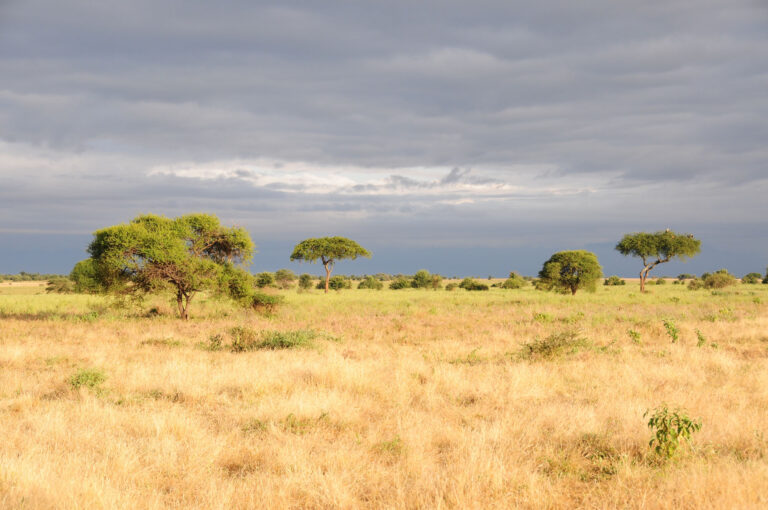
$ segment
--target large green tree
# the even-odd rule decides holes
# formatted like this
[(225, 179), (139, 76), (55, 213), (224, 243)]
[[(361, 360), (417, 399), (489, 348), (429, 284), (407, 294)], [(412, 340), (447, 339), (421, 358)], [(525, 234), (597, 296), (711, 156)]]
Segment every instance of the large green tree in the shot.
[(344, 259), (355, 259), (360, 256), (370, 258), (371, 253), (354, 241), (343, 237), (334, 237), (312, 238), (303, 241), (296, 245), (290, 258), (291, 261), (306, 261), (312, 263), (320, 259), (326, 271), (325, 290), (326, 294), (329, 289), (330, 276), (336, 261)]
[(645, 292), (645, 286), (648, 274), (657, 265), (668, 262), (675, 258), (682, 260), (694, 256), (700, 252), (701, 246), (701, 241), (697, 239), (691, 234), (681, 234), (668, 230), (653, 233), (641, 232), (626, 234), (616, 246), (615, 249), (625, 256), (629, 255), (642, 258), (643, 268), (640, 273), (640, 284), (641, 292)]
[(549, 290), (557, 290), (563, 292), (569, 292), (573, 295), (580, 289), (585, 289), (591, 292), (595, 291), (597, 281), (602, 278), (602, 269), (595, 254), (584, 250), (575, 250), (571, 251), (562, 251), (554, 254), (544, 264), (539, 274), (538, 287)]
[[(128, 223), (113, 226), (97, 231), (88, 249), (92, 259), (96, 278), (101, 286), (108, 291), (132, 293), (149, 293), (170, 289), (175, 295), (180, 318), (187, 320), (189, 315), (189, 304), (198, 292), (206, 290), (221, 290), (224, 284), (228, 291), (236, 287), (231, 283), (235, 280), (246, 282), (248, 274), (236, 266), (249, 262), (255, 247), (246, 230), (238, 227), (223, 227), (216, 216), (207, 214), (190, 214), (173, 219), (155, 215), (140, 215)], [(250, 289), (240, 289), (242, 293)]]

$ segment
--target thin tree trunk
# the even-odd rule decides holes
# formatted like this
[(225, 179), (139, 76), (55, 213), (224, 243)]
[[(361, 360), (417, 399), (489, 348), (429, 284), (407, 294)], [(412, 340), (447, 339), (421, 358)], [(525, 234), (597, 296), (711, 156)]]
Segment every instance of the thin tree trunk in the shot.
[(183, 295), (181, 291), (177, 291), (177, 304), (180, 318), (183, 320), (186, 320), (186, 312), (183, 301)]
[(329, 283), (331, 271), (329, 268), (329, 263), (324, 263), (325, 270), (326, 272), (325, 291), (326, 295), (329, 291)]

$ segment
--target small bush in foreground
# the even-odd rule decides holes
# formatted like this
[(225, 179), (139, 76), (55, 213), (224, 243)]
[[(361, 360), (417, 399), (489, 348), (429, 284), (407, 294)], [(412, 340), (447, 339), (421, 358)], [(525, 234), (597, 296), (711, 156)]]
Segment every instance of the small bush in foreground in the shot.
[(589, 346), (588, 340), (580, 337), (577, 331), (567, 331), (553, 334), (543, 339), (537, 338), (530, 342), (523, 344), (520, 354), (520, 358), (529, 360), (542, 359), (552, 359), (565, 354), (571, 354), (577, 352), (581, 349)]
[(682, 440), (690, 442), (691, 435), (701, 429), (701, 420), (691, 419), (683, 409), (670, 410), (664, 405), (655, 409), (651, 415), (650, 409), (644, 413), (644, 417), (650, 416), (647, 426), (653, 430), (653, 437), (648, 444), (660, 458), (669, 459), (674, 456)]
[(82, 387), (86, 387), (92, 390), (98, 390), (100, 385), (106, 380), (106, 376), (101, 370), (95, 369), (81, 369), (69, 378), (68, 382), (72, 388), (76, 390)]

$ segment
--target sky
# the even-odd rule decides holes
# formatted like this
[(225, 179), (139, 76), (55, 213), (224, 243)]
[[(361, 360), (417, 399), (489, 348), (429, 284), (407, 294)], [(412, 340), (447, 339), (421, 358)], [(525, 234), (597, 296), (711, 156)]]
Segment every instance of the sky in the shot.
[(671, 262), (654, 270), (659, 274), (700, 273), (725, 267), (738, 275), (767, 269), (768, 249), (768, 4), (763, 0), (673, 0), (439, 1), (427, 0), (347, 1), (49, 0), (0, 0), (0, 272), (67, 272), (85, 253), (94, 231), (148, 212), (173, 216), (194, 212), (216, 213), (224, 224), (246, 227), (257, 246), (252, 271), (286, 268), (319, 274), (323, 268), (288, 262), (293, 245), (305, 238), (332, 235), (348, 236), (373, 252), (372, 259), (338, 263), (339, 273), (411, 273), (423, 268), (446, 275), (504, 276), (512, 270), (533, 276), (552, 252), (582, 248), (596, 252), (606, 274), (637, 275), (641, 262), (619, 255), (613, 247), (626, 232), (672, 230), (692, 233), (702, 241), (702, 254), (685, 263)]

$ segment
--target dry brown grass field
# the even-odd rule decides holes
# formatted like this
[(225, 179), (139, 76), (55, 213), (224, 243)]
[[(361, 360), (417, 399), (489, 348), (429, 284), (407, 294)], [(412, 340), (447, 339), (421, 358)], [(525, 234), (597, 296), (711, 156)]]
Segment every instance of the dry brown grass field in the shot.
[[(175, 320), (170, 302), (159, 299), (138, 309), (119, 309), (103, 297), (45, 295), (38, 286), (0, 288), (0, 508), (61, 509), (425, 508), (768, 508), (768, 285), (738, 285), (720, 292), (690, 291), (679, 285), (653, 286), (645, 296), (632, 284), (569, 297), (527, 289), (480, 292), (347, 290), (333, 293), (283, 291), (287, 302), (272, 315), (254, 315), (206, 298), (193, 303), (189, 322)], [(659, 459), (647, 445), (652, 435), (643, 413), (664, 403), (684, 409), (703, 426), (672, 460)], [(228, 345), (235, 325), (257, 331), (313, 331), (310, 344), (296, 348), (232, 352)], [(560, 334), (574, 342), (548, 356), (524, 348)], [(671, 320), (680, 333), (674, 344), (662, 320)], [(211, 339), (223, 338), (223, 349), (211, 350)]]

